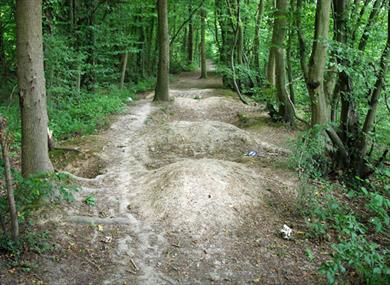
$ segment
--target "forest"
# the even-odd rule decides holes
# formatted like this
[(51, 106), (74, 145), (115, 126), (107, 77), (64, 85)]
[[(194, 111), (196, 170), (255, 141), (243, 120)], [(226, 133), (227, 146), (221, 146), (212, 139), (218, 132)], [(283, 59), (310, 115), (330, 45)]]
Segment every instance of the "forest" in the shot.
[(0, 284), (350, 284), (390, 284), (390, 88), (390, 0), (49, 0), (0, 0)]

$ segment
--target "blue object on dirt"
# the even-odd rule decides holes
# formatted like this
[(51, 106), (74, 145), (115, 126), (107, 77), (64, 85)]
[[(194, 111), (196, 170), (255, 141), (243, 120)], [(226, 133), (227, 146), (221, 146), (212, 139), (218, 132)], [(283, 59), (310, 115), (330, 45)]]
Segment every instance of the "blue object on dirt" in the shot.
[(255, 157), (257, 156), (257, 151), (249, 151), (246, 155), (246, 156)]

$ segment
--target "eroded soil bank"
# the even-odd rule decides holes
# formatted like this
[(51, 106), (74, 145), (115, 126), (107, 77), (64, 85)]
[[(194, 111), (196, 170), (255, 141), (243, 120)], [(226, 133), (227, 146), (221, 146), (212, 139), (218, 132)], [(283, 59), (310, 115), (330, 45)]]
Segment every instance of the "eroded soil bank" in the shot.
[[(42, 255), (32, 255), (24, 258), (31, 263), (31, 272), (15, 271), (1, 271), (0, 278), (1, 284), (173, 284), (313, 284), (322, 282), (316, 271), (320, 258), (315, 262), (309, 262), (305, 254), (307, 247), (320, 257), (324, 250), (304, 239), (300, 233), (303, 222), (293, 214), (298, 183), (294, 174), (287, 166), (288, 149), (286, 141), (295, 134), (286, 128), (270, 123), (261, 106), (243, 106), (232, 92), (222, 89), (221, 79), (213, 74), (206, 80), (198, 80), (198, 73), (185, 73), (177, 76), (171, 86), (173, 102), (157, 105), (146, 99), (130, 104), (123, 114), (117, 116), (110, 128), (96, 135), (82, 138), (67, 144), (77, 144), (81, 151), (57, 166), (86, 178), (82, 183), (82, 190), (76, 194), (76, 202), (43, 213), (37, 228), (48, 229), (56, 245), (55, 251)], [(283, 240), (278, 233), (284, 224), (288, 224), (295, 232), (293, 240)], [(89, 194), (96, 198), (96, 206), (88, 206), (83, 202)], [(249, 150), (257, 150), (258, 156), (253, 158), (244, 156)], [(254, 119), (248, 124), (240, 124), (241, 116)]]

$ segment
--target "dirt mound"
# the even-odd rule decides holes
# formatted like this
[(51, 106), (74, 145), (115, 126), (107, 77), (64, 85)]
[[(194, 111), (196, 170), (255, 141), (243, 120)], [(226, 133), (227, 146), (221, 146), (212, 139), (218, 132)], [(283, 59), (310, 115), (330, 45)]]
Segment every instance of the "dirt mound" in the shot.
[(257, 207), (263, 204), (263, 189), (260, 177), (252, 170), (238, 163), (209, 159), (193, 160), (189, 159), (171, 164), (154, 171), (144, 178), (143, 184), (146, 190), (136, 199), (142, 199), (136, 203), (143, 206), (143, 210), (148, 212), (149, 216), (154, 216), (169, 223), (173, 229), (201, 235), (212, 232), (218, 232), (237, 223), (240, 219), (241, 209)]
[(256, 148), (256, 142), (244, 131), (230, 124), (214, 121), (193, 122), (183, 121), (177, 121), (161, 126), (145, 134), (140, 140), (147, 142), (149, 156), (146, 160), (146, 165), (150, 168), (155, 168), (186, 158), (201, 158), (210, 157), (218, 159), (223, 159), (232, 161), (244, 155), (247, 151)]
[(173, 119), (176, 120), (199, 121), (204, 120), (210, 120), (234, 123), (239, 120), (238, 114), (242, 112), (256, 112), (261, 108), (257, 106), (247, 106), (238, 101), (228, 97), (207, 97), (209, 98), (199, 97), (202, 99), (182, 98), (175, 98), (171, 113), (174, 114)]

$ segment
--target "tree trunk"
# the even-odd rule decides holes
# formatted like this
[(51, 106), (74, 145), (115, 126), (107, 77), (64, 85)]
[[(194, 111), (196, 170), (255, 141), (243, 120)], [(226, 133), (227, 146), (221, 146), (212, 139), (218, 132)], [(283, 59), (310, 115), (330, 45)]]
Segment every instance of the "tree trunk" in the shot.
[(7, 191), (8, 204), (10, 212), (11, 221), (12, 235), (13, 240), (16, 241), (19, 235), (19, 227), (17, 214), (15, 201), (14, 197), (13, 184), (11, 173), (11, 167), (9, 158), (7, 137), (6, 124), (5, 119), (0, 116), (0, 143), (2, 150), (2, 155), (4, 162), (5, 184)]
[(299, 50), (299, 56), (302, 73), (304, 78), (307, 83), (308, 81), (308, 67), (306, 57), (306, 45), (304, 36), (304, 32), (301, 24), (301, 20), (303, 17), (302, 12), (303, 0), (297, 0), (296, 5), (296, 9), (295, 22), (297, 29), (298, 44)]
[(369, 105), (369, 109), (366, 116), (362, 131), (359, 155), (360, 160), (358, 169), (358, 173), (362, 178), (366, 175), (367, 170), (365, 158), (366, 158), (368, 149), (368, 142), (367, 137), (370, 131), (372, 131), (378, 107), (378, 103), (383, 87), (384, 89), (386, 75), (387, 75), (390, 53), (390, 9), (388, 6), (388, 21), (387, 42), (384, 50), (381, 57), (380, 70), (375, 84), (373, 90), (368, 94), (371, 94)]
[(24, 177), (43, 172), (50, 172), (54, 170), (48, 155), (48, 139), (47, 135), (48, 121), (46, 98), (46, 94), (43, 59), (42, 32), (42, 4), (41, 0), (32, 1), (28, 0), (18, 0), (16, 3), (17, 67), (17, 73), (22, 124), (22, 173)]
[[(259, 0), (257, 15), (256, 20), (254, 41), (252, 53), (253, 53), (253, 65), (256, 71), (260, 73), (260, 59), (259, 55), (260, 43), (260, 32), (261, 24), (264, 12), (264, 0)], [(259, 85), (260, 78), (259, 74), (258, 76), (257, 74), (257, 82)]]
[(375, 22), (375, 20), (380, 11), (381, 6), (387, 2), (387, 0), (375, 0), (373, 8), (369, 16), (369, 18), (362, 35), (360, 40), (358, 49), (362, 51), (364, 50), (368, 41), (369, 36), (373, 26)]
[[(220, 0), (215, 0), (218, 21), (221, 29), (221, 42), (220, 61), (223, 65), (231, 67), (231, 58), (232, 46), (235, 45), (235, 37), (236, 33), (234, 29), (234, 25), (233, 20), (234, 16), (229, 13), (228, 1)], [(223, 76), (223, 86), (226, 88), (234, 88), (235, 90), (235, 85), (232, 79), (226, 72)]]
[(276, 77), (275, 76), (275, 57), (274, 50), (271, 48), (269, 52), (268, 60), (267, 65), (267, 79), (268, 85), (273, 86), (275, 86)]
[(232, 47), (232, 49), (230, 53), (230, 65), (232, 72), (232, 80), (233, 86), (239, 98), (244, 104), (248, 104), (248, 103), (242, 95), (240, 88), (238, 84), (236, 76), (235, 63), (235, 50), (238, 44), (239, 36), (239, 22), (241, 17), (240, 0), (237, 0), (236, 10), (237, 14), (236, 13), (237, 25), (235, 31), (236, 31), (234, 39), (234, 44), (230, 47)]
[(202, 79), (206, 79), (207, 77), (207, 71), (206, 52), (206, 19), (207, 13), (206, 15), (206, 10), (203, 6), (200, 11), (201, 15), (201, 51), (200, 49), (201, 57), (201, 77)]
[(318, 0), (317, 3), (314, 40), (312, 49), (312, 53), (309, 61), (307, 85), (311, 103), (311, 125), (313, 126), (319, 124), (326, 124), (330, 119), (330, 115), (329, 104), (324, 91), (324, 75), (327, 52), (327, 45), (329, 29), (331, 0)]
[(183, 36), (182, 36), (181, 53), (182, 55), (186, 55), (187, 49), (188, 32), (188, 27), (183, 28), (184, 30)]
[[(295, 30), (294, 26), (290, 24), (288, 35), (287, 52), (287, 60), (286, 58), (287, 64), (287, 72), (289, 91), (290, 97), (292, 104), (295, 104), (295, 94), (294, 89), (293, 74), (292, 55), (293, 39)], [(294, 12), (295, 6), (295, 0), (291, 0), (293, 1), (290, 1), (289, 16), (292, 20), (295, 14)]]
[[(141, 79), (145, 78), (145, 34), (144, 27), (140, 26), (139, 28), (138, 26), (138, 35), (139, 33), (138, 41), (140, 46), (139, 51), (137, 55), (138, 71), (138, 77)], [(141, 22), (141, 18), (139, 18), (139, 22)], [(144, 13), (144, 11), (141, 11), (141, 13)]]
[[(357, 137), (358, 127), (358, 117), (355, 100), (352, 95), (352, 81), (349, 75), (343, 70), (338, 75), (338, 82), (336, 92), (332, 97), (333, 101), (337, 98), (341, 98), (340, 130), (341, 132), (340, 137), (344, 144), (348, 148), (354, 144)], [(333, 0), (334, 12), (335, 40), (342, 45), (348, 43), (347, 35), (347, 18), (348, 0)], [(342, 59), (339, 63), (346, 68), (349, 68), (350, 64), (348, 60)]]
[(287, 28), (288, 6), (288, 0), (277, 0), (276, 5), (276, 10), (275, 14), (272, 41), (272, 53), (275, 58), (275, 71), (276, 81), (277, 97), (279, 104), (279, 114), (285, 122), (292, 124), (294, 117), (294, 110), (290, 100), (289, 95), (287, 89), (286, 70), (285, 57), (285, 51), (284, 44), (286, 33)]
[(240, 17), (238, 20), (238, 27), (237, 25), (238, 32), (237, 51), (237, 62), (239, 65), (243, 65), (244, 63), (244, 59), (243, 61), (244, 55), (244, 30), (242, 26), (242, 21)]
[(121, 89), (123, 89), (125, 80), (126, 72), (127, 68), (128, 56), (128, 52), (126, 52), (123, 57), (122, 68), (121, 74), (121, 78), (120, 85)]
[(157, 0), (158, 24), (158, 40), (159, 58), (157, 76), (157, 82), (156, 86), (155, 91), (154, 101), (169, 101), (169, 46), (168, 23), (168, 0)]
[(3, 79), (6, 79), (8, 74), (8, 71), (6, 57), (5, 51), (4, 36), (4, 27), (0, 22), (0, 64), (1, 72), (0, 74), (2, 75)]
[[(189, 65), (191, 65), (193, 62), (193, 56), (194, 38), (194, 31), (193, 22), (193, 18), (191, 15), (188, 25), (188, 31), (187, 50), (187, 60)], [(190, 14), (192, 14), (192, 2), (191, 0), (190, 9)]]

